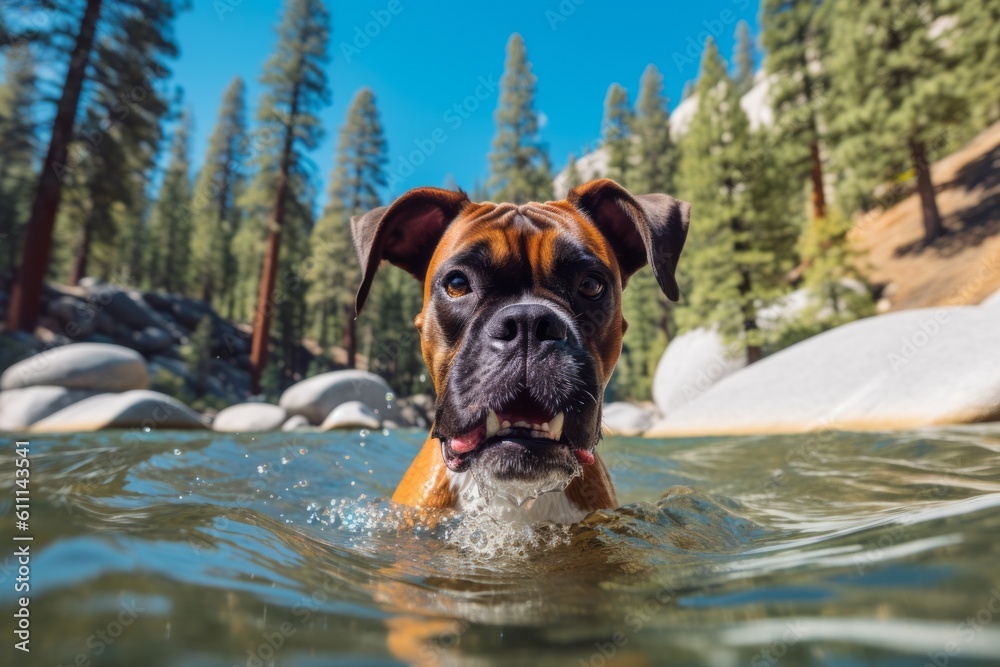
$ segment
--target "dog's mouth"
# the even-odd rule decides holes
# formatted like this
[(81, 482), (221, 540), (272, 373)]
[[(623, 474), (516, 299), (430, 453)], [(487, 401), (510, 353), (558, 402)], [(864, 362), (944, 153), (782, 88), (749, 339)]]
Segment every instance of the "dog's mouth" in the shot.
[(508, 449), (515, 455), (525, 456), (535, 454), (548, 457), (558, 449), (571, 453), (581, 465), (594, 464), (594, 447), (574, 445), (565, 436), (567, 413), (563, 410), (551, 411), (523, 390), (513, 399), (504, 403), (495, 410), (489, 409), (482, 420), (461, 434), (451, 437), (440, 437), (443, 458), (448, 468), (455, 472), (462, 472), (468, 469), (473, 459), (492, 449)]

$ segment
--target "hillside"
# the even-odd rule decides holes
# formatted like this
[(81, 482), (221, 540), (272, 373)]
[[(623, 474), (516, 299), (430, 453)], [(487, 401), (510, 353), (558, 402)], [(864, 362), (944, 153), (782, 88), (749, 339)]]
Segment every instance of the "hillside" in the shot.
[(934, 164), (933, 177), (938, 193), (937, 201), (948, 232), (930, 247), (920, 248), (923, 231), (918, 195), (913, 194), (888, 210), (860, 217), (852, 231), (853, 244), (864, 256), (865, 271), (871, 283), (883, 285), (885, 299), (879, 310), (892, 311), (946, 305), (966, 305), (977, 304), (1000, 288), (1000, 122), (986, 129), (964, 147)]

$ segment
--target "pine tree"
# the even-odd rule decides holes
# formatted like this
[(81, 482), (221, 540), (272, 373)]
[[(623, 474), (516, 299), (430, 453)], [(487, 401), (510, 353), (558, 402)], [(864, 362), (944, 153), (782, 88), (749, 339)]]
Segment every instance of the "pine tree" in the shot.
[[(97, 74), (92, 83), (101, 86), (101, 66), (92, 62), (99, 35), (104, 34), (121, 60), (145, 69), (148, 84), (167, 75), (162, 61), (177, 54), (172, 32), (172, 23), (177, 13), (186, 6), (185, 0), (86, 0), (80, 13), (76, 3), (52, 4), (49, 15), (53, 17), (51, 35), (57, 37), (72, 31), (74, 37), (68, 53), (57, 54), (68, 62), (57, 104), (47, 149), (35, 187), (25, 235), (23, 255), (7, 316), (9, 329), (31, 331), (37, 318), (42, 286), (51, 256), (53, 231), (62, 195), (62, 184), (74, 135), (75, 120), (89, 75)], [(56, 44), (64, 40), (54, 39)]]
[(667, 108), (668, 102), (663, 93), (663, 77), (655, 66), (649, 65), (644, 72), (640, 84), (640, 92), (636, 104), (635, 115), (632, 125), (635, 138), (635, 153), (634, 166), (629, 178), (629, 186), (635, 193), (673, 193), (677, 158), (677, 151), (671, 136), (670, 121)]
[(935, 147), (947, 145), (947, 129), (964, 121), (968, 108), (968, 91), (961, 90), (962, 52), (955, 45), (958, 35), (949, 16), (953, 8), (949, 2), (915, 4), (902, 0), (877, 0), (860, 5), (844, 0), (836, 0), (831, 6), (832, 16), (831, 34), (836, 35), (837, 47), (828, 60), (835, 93), (830, 97), (836, 111), (831, 116), (831, 128), (837, 137), (837, 158), (853, 187), (846, 201), (864, 203), (879, 183), (897, 178), (909, 168), (914, 172), (924, 223), (924, 244), (929, 244), (944, 232), (931, 176), (931, 161)]
[(182, 291), (187, 287), (185, 278), (188, 274), (190, 240), (192, 227), (190, 167), (189, 153), (190, 115), (186, 112), (181, 115), (175, 130), (169, 160), (151, 215), (148, 250), (149, 284), (152, 289), (171, 291)]
[(812, 218), (815, 223), (827, 216), (827, 208), (821, 152), (820, 116), (824, 110), (830, 82), (821, 59), (828, 51), (828, 22), (822, 14), (820, 0), (764, 0), (762, 8), (762, 41), (767, 54), (765, 67), (771, 78), (771, 103), (776, 112), (778, 133), (776, 145), (789, 173), (802, 181), (811, 180)]
[(1000, 119), (1000, 0), (963, 0), (958, 3), (959, 28), (962, 36), (956, 43), (963, 61), (963, 69), (966, 76), (961, 88), (969, 91), (969, 97), (973, 104), (974, 131)]
[(30, 184), (34, 177), (37, 136), (33, 110), (37, 97), (35, 66), (33, 56), (27, 44), (8, 49), (4, 54), (4, 73), (3, 82), (0, 86), (0, 239), (3, 249), (0, 259), (0, 271), (14, 269), (16, 254), (19, 250), (23, 228), (30, 206)]
[(632, 113), (628, 105), (627, 91), (620, 84), (614, 83), (609, 88), (605, 99), (604, 114), (602, 125), (602, 136), (605, 149), (608, 154), (608, 165), (607, 176), (628, 188), (631, 168), (632, 142), (631, 132)]
[(370, 89), (364, 88), (356, 94), (348, 113), (347, 121), (341, 130), (335, 167), (331, 179), (328, 205), (313, 231), (310, 244), (312, 252), (308, 277), (311, 283), (309, 301), (319, 320), (320, 340), (323, 347), (327, 345), (330, 320), (336, 321), (349, 367), (355, 367), (358, 344), (355, 326), (354, 297), (360, 273), (351, 236), (350, 222), (351, 216), (360, 215), (380, 205), (379, 189), (386, 185), (387, 146), (374, 95)]
[[(159, 90), (147, 90), (150, 62), (134, 58), (135, 50), (122, 44), (120, 35), (102, 35), (94, 46), (91, 90), (85, 95), (87, 107), (70, 151), (70, 158), (62, 170), (62, 180), (70, 206), (62, 206), (56, 231), (61, 247), (72, 248), (68, 281), (75, 286), (85, 275), (92, 274), (108, 278), (123, 265), (118, 237), (133, 227), (142, 227), (142, 217), (128, 216), (128, 210), (140, 208), (146, 197), (146, 174), (153, 168), (158, 144), (161, 137), (161, 120), (170, 107)], [(123, 99), (122, 90), (131, 91)]]
[(266, 64), (262, 82), (267, 90), (259, 111), (259, 121), (279, 139), (276, 149), (276, 177), (268, 223), (268, 245), (264, 257), (255, 315), (251, 357), (252, 370), (251, 385), (253, 392), (259, 391), (261, 374), (267, 362), (273, 308), (271, 303), (275, 289), (279, 265), (282, 229), (291, 192), (292, 175), (300, 161), (299, 147), (310, 150), (316, 147), (322, 135), (321, 123), (315, 112), (328, 103), (330, 97), (324, 68), (329, 38), (329, 14), (322, 0), (287, 0), (283, 18), (278, 30), (279, 40), (274, 54)]
[(735, 82), (741, 97), (753, 87), (755, 68), (754, 46), (749, 26), (746, 21), (740, 20), (737, 26), (734, 59), (736, 65)]
[[(681, 268), (688, 299), (677, 309), (678, 322), (683, 329), (715, 325), (725, 337), (743, 339), (749, 362), (758, 360), (762, 341), (757, 320), (757, 309), (779, 296), (784, 285), (783, 274), (790, 267), (796, 228), (794, 221), (776, 211), (788, 201), (772, 194), (781, 181), (773, 180), (767, 152), (758, 150), (765, 140), (751, 135), (748, 120), (740, 105), (740, 96), (712, 39), (706, 43), (698, 87), (698, 107), (682, 143), (678, 177), (682, 197), (690, 201), (698, 216), (698, 227), (692, 229)], [(762, 156), (759, 162), (749, 166), (746, 159), (753, 154)]]
[[(628, 287), (623, 294), (623, 314), (629, 326), (624, 339), (622, 355), (616, 373), (616, 385), (619, 396), (639, 400), (649, 400), (656, 365), (667, 343), (670, 309), (666, 298), (662, 293), (650, 269), (646, 266), (630, 278)], [(644, 72), (640, 84), (640, 93), (636, 102), (634, 118), (631, 124), (634, 133), (632, 166), (628, 179), (629, 188), (636, 193), (675, 193), (675, 176), (677, 151), (671, 137), (667, 101), (663, 94), (663, 77), (654, 65), (649, 65)]]
[(209, 140), (208, 150), (193, 193), (193, 228), (190, 240), (191, 286), (208, 303), (217, 295), (226, 297), (231, 283), (229, 279), (236, 269), (232, 256), (231, 245), (239, 220), (239, 211), (235, 202), (242, 185), (246, 143), (245, 88), (242, 79), (236, 78), (226, 90), (215, 128)]
[(490, 159), (491, 174), (490, 187), (498, 201), (522, 203), (530, 201), (544, 201), (553, 198), (551, 172), (547, 154), (539, 139), (539, 122), (534, 107), (534, 100), (537, 77), (532, 73), (523, 40), (516, 32), (508, 41), (505, 68), (500, 84), (500, 100), (495, 116), (497, 130)]

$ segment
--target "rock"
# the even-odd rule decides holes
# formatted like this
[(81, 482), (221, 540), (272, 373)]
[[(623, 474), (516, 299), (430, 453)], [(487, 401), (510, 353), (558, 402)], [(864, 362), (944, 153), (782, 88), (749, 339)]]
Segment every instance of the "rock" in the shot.
[(677, 337), (667, 347), (656, 368), (652, 388), (653, 398), (659, 411), (667, 416), (704, 392), (721, 379), (743, 368), (746, 363), (745, 354), (738, 346), (728, 347), (717, 332), (705, 329), (695, 329)]
[(168, 349), (173, 345), (174, 339), (172, 335), (162, 328), (148, 326), (139, 331), (132, 332), (130, 342), (132, 347), (145, 354), (155, 354)]
[(213, 315), (211, 308), (205, 302), (181, 296), (174, 298), (170, 311), (173, 316), (179, 323), (192, 330), (198, 326), (204, 317)]
[(282, 427), (287, 418), (287, 412), (282, 408), (275, 405), (263, 403), (243, 403), (225, 408), (217, 414), (212, 425), (213, 430), (223, 432), (254, 432), (275, 431)]
[(89, 290), (93, 289), (105, 283), (99, 278), (90, 276), (80, 278), (79, 284), (78, 282), (79, 287)]
[(195, 379), (185, 363), (175, 359), (161, 355), (150, 357), (149, 364), (150, 375), (154, 377), (162, 370), (181, 378), (187, 383), (193, 384)]
[(395, 403), (393, 409), (385, 414), (392, 416), (395, 422), (404, 427), (426, 428), (434, 421), (435, 407), (435, 398), (428, 394), (416, 394), (405, 398), (398, 399)]
[(302, 429), (310, 426), (310, 423), (308, 419), (302, 415), (294, 415), (286, 420), (281, 426), (281, 431), (285, 432), (289, 432)]
[(11, 366), (0, 377), (0, 389), (4, 390), (46, 385), (110, 392), (124, 391), (132, 389), (144, 389), (149, 386), (149, 373), (143, 358), (137, 352), (121, 346), (98, 343), (74, 343), (42, 352)]
[(132, 390), (117, 394), (101, 394), (82, 400), (67, 407), (34, 424), (30, 430), (34, 433), (54, 433), (88, 431), (113, 428), (190, 429), (206, 428), (199, 415), (190, 408), (165, 394), (147, 390)]
[(434, 398), (426, 394), (420, 394), (396, 400), (393, 408), (384, 414), (391, 417), (398, 426), (414, 428), (427, 428), (434, 420)]
[(381, 422), (379, 418), (369, 406), (360, 401), (355, 400), (342, 403), (333, 410), (322, 423), (321, 430), (344, 429), (360, 428), (365, 429), (377, 429), (381, 427)]
[(1000, 289), (987, 297), (978, 305), (982, 306), (1000, 307)]
[(34, 386), (21, 389), (13, 389), (0, 392), (0, 431), (27, 431), (31, 425), (78, 401), (92, 396), (96, 393), (90, 390), (70, 389), (58, 386)]
[(656, 420), (658, 416), (654, 411), (631, 403), (623, 402), (613, 402), (603, 406), (602, 413), (602, 419), (606, 433), (623, 436), (635, 436), (640, 435), (651, 427)]
[(173, 302), (172, 298), (167, 294), (156, 292), (143, 292), (142, 297), (146, 303), (159, 312), (170, 312), (172, 308)]
[(116, 287), (107, 285), (99, 285), (89, 291), (91, 299), (98, 310), (106, 312), (119, 323), (123, 324), (131, 329), (140, 330), (150, 327), (165, 329), (168, 325), (144, 300), (141, 292), (134, 290), (126, 291)]
[(973, 306), (910, 310), (860, 320), (828, 331), (792, 346), (730, 376), (654, 426), (646, 436), (784, 433), (836, 430), (893, 429), (1000, 420), (1000, 346), (1000, 309)]
[(348, 401), (359, 400), (367, 405), (378, 414), (383, 412), (392, 399), (392, 391), (384, 379), (370, 372), (358, 370), (342, 370), (317, 375), (297, 383), (286, 389), (280, 398), (279, 405), (287, 410), (290, 415), (300, 414), (305, 416), (314, 424), (321, 424), (336, 407)]

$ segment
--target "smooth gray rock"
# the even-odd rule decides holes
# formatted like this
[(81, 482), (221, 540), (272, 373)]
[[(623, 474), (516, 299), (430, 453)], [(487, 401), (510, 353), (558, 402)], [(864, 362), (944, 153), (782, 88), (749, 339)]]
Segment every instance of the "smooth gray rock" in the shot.
[(279, 405), (287, 410), (290, 415), (299, 414), (306, 416), (312, 424), (322, 424), (327, 417), (336, 407), (348, 401), (356, 400), (364, 403), (379, 415), (383, 414), (387, 405), (392, 402), (392, 391), (384, 379), (370, 372), (358, 370), (342, 370), (317, 375), (292, 385), (280, 396)]
[(46, 350), (11, 366), (0, 377), (0, 389), (4, 390), (46, 385), (100, 391), (113, 392), (147, 388), (149, 384), (149, 375), (146, 364), (141, 355), (133, 350), (121, 346), (99, 343), (76, 343)]
[(13, 389), (0, 392), (0, 431), (26, 431), (33, 424), (76, 402), (95, 395), (95, 391), (65, 388), (58, 386), (34, 386), (21, 389)]
[(717, 332), (706, 329), (695, 329), (679, 336), (670, 342), (659, 362), (654, 375), (652, 391), (654, 402), (662, 414), (668, 416), (709, 389), (720, 380), (746, 366), (745, 353), (737, 346), (727, 346)]
[(143, 298), (142, 293), (137, 290), (125, 290), (109, 285), (99, 285), (88, 291), (89, 295), (97, 310), (106, 312), (118, 322), (132, 329), (139, 330), (149, 327), (164, 329), (168, 325)]
[(100, 394), (75, 403), (34, 424), (29, 431), (33, 433), (53, 433), (94, 431), (104, 429), (150, 428), (155, 429), (201, 429), (206, 427), (199, 415), (187, 406), (167, 395), (147, 390), (133, 390), (118, 394)]
[(365, 429), (377, 429), (381, 427), (381, 421), (369, 406), (360, 401), (348, 401), (336, 407), (322, 423), (321, 430), (344, 429), (360, 428)]
[(672, 413), (645, 434), (654, 437), (667, 436), (812, 432), (817, 431), (891, 429), (1000, 420), (1000, 309), (972, 306), (911, 310), (864, 319), (831, 330), (790, 347), (722, 380), (691, 403)]
[(287, 419), (287, 413), (282, 407), (265, 403), (243, 403), (225, 408), (217, 414), (212, 424), (213, 430), (223, 432), (255, 432), (276, 431), (280, 429)]
[(635, 404), (624, 402), (613, 402), (602, 406), (602, 419), (605, 432), (609, 434), (625, 436), (635, 436), (640, 435), (651, 427), (657, 419), (659, 415), (654, 411)]
[(286, 420), (281, 426), (281, 431), (288, 432), (299, 430), (310, 426), (310, 423), (308, 419), (302, 415), (294, 415)]
[(173, 336), (165, 330), (157, 327), (146, 327), (140, 331), (133, 332), (131, 338), (131, 345), (139, 351), (145, 354), (154, 354), (165, 351), (173, 345), (174, 341)]

